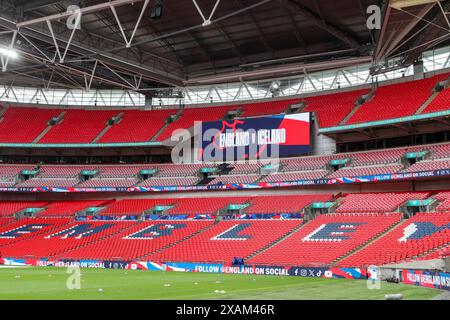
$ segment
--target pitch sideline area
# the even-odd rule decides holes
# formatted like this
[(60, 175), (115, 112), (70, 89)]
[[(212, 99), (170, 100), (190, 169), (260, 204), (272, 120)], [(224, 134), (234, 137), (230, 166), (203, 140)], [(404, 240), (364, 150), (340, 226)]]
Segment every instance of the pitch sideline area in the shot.
[(432, 299), (441, 294), (442, 290), (415, 287), (401, 284), (383, 283), (380, 290), (368, 290), (365, 280), (332, 279), (266, 276), (232, 275), (201, 273), (155, 272), (148, 271), (81, 269), (80, 285), (81, 289), (67, 290), (67, 283), (76, 283), (66, 269), (49, 267), (47, 268), (5, 269), (0, 270), (0, 300), (15, 299), (60, 299), (64, 300), (81, 299), (134, 299), (138, 300), (157, 299), (237, 299), (285, 300), (287, 299), (302, 300), (352, 299), (375, 300), (383, 300), (385, 294), (393, 294), (400, 293), (404, 295), (404, 299), (417, 299), (423, 300)]

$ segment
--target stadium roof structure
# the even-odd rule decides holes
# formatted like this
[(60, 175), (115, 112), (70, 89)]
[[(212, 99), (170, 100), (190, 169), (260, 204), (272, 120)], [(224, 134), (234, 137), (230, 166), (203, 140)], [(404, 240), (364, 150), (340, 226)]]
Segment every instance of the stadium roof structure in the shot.
[[(5, 0), (0, 2), (0, 47), (3, 51), (0, 83), (6, 85), (37, 86), (47, 88), (72, 88), (83, 89), (120, 88), (150, 94), (154, 88), (214, 84), (301, 74), (350, 66), (365, 63), (374, 63), (373, 73), (382, 72), (414, 63), (423, 51), (438, 46), (448, 45), (450, 25), (446, 15), (450, 1), (418, 0), (317, 0), (101, 0), (85, 1), (53, 0)], [(377, 11), (373, 6), (378, 6), (380, 28), (368, 28), (367, 20), (376, 17)], [(159, 18), (151, 15), (158, 15), (158, 9), (162, 10)], [(11, 54), (19, 55), (15, 60)]]

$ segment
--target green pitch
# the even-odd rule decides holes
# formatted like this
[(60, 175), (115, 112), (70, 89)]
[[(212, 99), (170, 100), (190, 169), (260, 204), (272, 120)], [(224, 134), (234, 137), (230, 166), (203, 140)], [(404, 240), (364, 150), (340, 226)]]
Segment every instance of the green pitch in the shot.
[(269, 300), (304, 299), (384, 299), (385, 294), (402, 293), (406, 299), (430, 299), (440, 294), (440, 290), (422, 288), (398, 284), (382, 283), (381, 290), (368, 290), (365, 281), (361, 280), (331, 279), (267, 276), (232, 275), (201, 273), (156, 272), (121, 270), (81, 269), (81, 288), (77, 290), (67, 290), (67, 280), (70, 275), (66, 273), (66, 268), (0, 268), (0, 299), (155, 299), (265, 299)]

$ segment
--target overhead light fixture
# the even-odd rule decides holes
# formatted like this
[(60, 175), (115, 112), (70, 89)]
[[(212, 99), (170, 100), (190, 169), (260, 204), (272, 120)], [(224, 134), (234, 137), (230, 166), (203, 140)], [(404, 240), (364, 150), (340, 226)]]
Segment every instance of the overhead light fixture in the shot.
[(270, 86), (270, 91), (273, 92), (279, 90), (280, 86), (280, 82), (278, 81), (273, 81)]
[(0, 55), (1, 55), (14, 59), (18, 57), (18, 56), (17, 52), (11, 49), (4, 48), (0, 48)]
[(157, 0), (155, 4), (152, 8), (150, 17), (154, 20), (158, 20), (161, 19), (162, 15), (162, 7), (161, 0)]

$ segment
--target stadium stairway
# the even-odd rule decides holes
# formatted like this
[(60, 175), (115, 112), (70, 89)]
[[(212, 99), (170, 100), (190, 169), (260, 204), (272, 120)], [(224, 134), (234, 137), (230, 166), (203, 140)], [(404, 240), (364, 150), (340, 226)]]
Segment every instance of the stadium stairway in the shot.
[(55, 124), (59, 123), (63, 120), (64, 116), (66, 113), (66, 111), (62, 111), (56, 118), (56, 122), (52, 123), (51, 120), (53, 119), (49, 119), (47, 127), (32, 141), (32, 144), (35, 144), (39, 142), (41, 138), (51, 130)]
[(309, 220), (308, 222), (300, 224), (300, 225), (291, 230), (287, 233), (278, 239), (267, 245), (263, 247), (244, 258), (244, 260), (248, 260), (251, 259), (259, 254), (263, 253), (264, 251), (268, 250), (279, 243), (285, 240), (291, 236), (305, 226), (311, 222)]
[[(419, 108), (415, 113), (415, 115), (421, 114), (430, 104), (442, 91), (434, 91), (433, 93), (425, 103), (421, 106)], [(442, 89), (444, 90), (449, 87), (449, 83), (448, 82), (450, 78), (450, 77), (440, 82), (447, 82), (446, 86)]]
[(120, 122), (124, 115), (124, 112), (121, 112), (109, 120), (108, 121), (106, 124), (105, 128), (95, 137), (91, 143), (97, 143), (112, 127), (114, 125), (119, 122)]
[(375, 91), (373, 88), (368, 94), (367, 92), (367, 100), (361, 103), (360, 104), (357, 100), (355, 103), (355, 106), (347, 116), (345, 116), (343, 120), (338, 124), (339, 126), (343, 125), (359, 110), (362, 105), (368, 101), (369, 101), (374, 97)]
[(369, 246), (369, 245), (388, 234), (392, 231), (398, 226), (405, 221), (404, 220), (403, 218), (399, 220), (399, 221), (392, 225), (387, 229), (381, 232), (381, 233), (357, 247), (331, 262), (329, 266), (338, 266), (340, 261), (341, 261), (350, 256), (357, 253), (358, 252), (363, 250)]
[(215, 221), (215, 222), (209, 225), (202, 229), (198, 230), (198, 231), (183, 238), (175, 242), (169, 244), (163, 247), (151, 252), (148, 252), (147, 254), (140, 256), (135, 259), (137, 261), (145, 259), (146, 257), (157, 253), (177, 245), (181, 243), (182, 242), (186, 241), (195, 236), (209, 229), (218, 224), (218, 220)]
[(8, 108), (8, 106), (0, 106), (0, 122), (3, 121), (3, 116), (7, 110)]
[(414, 114), (415, 115), (421, 114), (434, 99), (438, 96), (440, 92), (436, 91), (435, 91), (418, 109)]
[[(156, 141), (157, 141), (158, 137), (167, 129), (171, 122), (167, 121), (170, 119), (168, 117), (165, 121), (165, 123), (156, 133), (150, 140), (151, 142)], [(174, 114), (175, 118), (172, 122), (177, 120), (182, 116), (183, 110), (184, 109), (179, 109), (175, 115)]]

